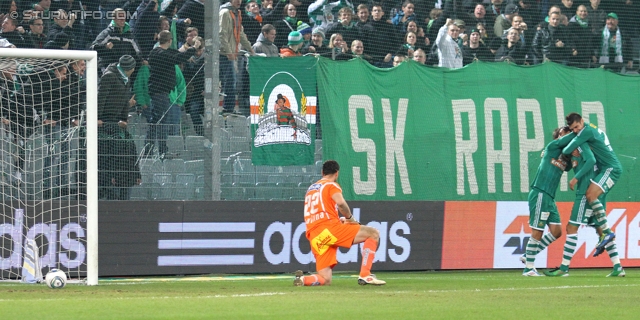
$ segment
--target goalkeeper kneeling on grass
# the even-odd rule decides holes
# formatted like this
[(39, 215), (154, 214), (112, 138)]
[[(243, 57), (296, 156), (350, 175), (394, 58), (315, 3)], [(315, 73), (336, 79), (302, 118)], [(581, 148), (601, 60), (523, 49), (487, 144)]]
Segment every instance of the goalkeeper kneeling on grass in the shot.
[[(332, 270), (337, 263), (336, 255), (338, 247), (348, 248), (355, 244), (364, 243), (362, 250), (362, 261), (358, 284), (363, 285), (383, 285), (387, 282), (378, 279), (371, 273), (371, 269), (379, 239), (379, 231), (374, 228), (360, 225), (352, 215), (349, 207), (342, 194), (341, 188), (337, 182), (339, 171), (339, 164), (333, 160), (328, 160), (322, 165), (322, 178), (309, 187), (305, 197), (304, 216), (306, 227), (306, 237), (310, 242), (312, 251), (316, 260), (317, 274), (307, 276), (303, 276), (302, 271), (296, 271), (294, 282), (294, 286), (307, 286), (330, 285), (332, 277)], [(344, 216), (339, 218), (338, 211)]]

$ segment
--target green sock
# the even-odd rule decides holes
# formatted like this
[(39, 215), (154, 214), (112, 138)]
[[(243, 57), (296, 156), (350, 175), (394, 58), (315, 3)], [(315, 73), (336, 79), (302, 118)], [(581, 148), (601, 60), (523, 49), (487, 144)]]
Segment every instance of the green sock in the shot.
[(567, 272), (568, 271), (571, 260), (575, 252), (578, 236), (577, 234), (567, 234), (566, 241), (564, 247), (562, 265), (561, 263), (560, 269), (565, 272)]
[(533, 269), (534, 267), (535, 257), (536, 255), (539, 251), (539, 247), (540, 241), (537, 240), (531, 237), (530, 236), (526, 249), (526, 269)]
[(615, 241), (610, 242), (606, 247), (605, 245), (605, 250), (606, 250), (614, 266), (614, 268), (618, 267), (622, 267), (620, 265), (620, 260), (619, 258)]
[(557, 239), (550, 233), (546, 233), (539, 242), (539, 248), (538, 252), (540, 252), (544, 250), (547, 247), (554, 241)]
[(606, 223), (606, 213), (603, 206), (600, 201), (597, 199), (589, 203), (598, 222), (599, 223)]

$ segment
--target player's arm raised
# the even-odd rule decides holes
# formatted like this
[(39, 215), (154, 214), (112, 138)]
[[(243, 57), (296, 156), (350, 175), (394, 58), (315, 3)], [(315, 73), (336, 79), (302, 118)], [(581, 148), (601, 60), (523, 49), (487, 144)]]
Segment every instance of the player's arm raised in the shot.
[(353, 216), (347, 203), (342, 194), (342, 193), (338, 192), (333, 194), (332, 197), (336, 204), (340, 213), (345, 217), (346, 221), (348, 221), (352, 223), (357, 223), (354, 216)]

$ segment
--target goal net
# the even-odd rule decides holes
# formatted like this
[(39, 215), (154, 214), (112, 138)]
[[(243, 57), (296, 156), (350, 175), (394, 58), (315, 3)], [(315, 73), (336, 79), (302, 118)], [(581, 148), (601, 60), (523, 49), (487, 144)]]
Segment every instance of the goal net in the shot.
[(97, 285), (97, 166), (96, 95), (96, 52), (16, 49), (0, 51), (0, 161), (2, 201), (0, 223), (0, 279), (36, 282), (52, 268), (64, 271), (69, 279)]

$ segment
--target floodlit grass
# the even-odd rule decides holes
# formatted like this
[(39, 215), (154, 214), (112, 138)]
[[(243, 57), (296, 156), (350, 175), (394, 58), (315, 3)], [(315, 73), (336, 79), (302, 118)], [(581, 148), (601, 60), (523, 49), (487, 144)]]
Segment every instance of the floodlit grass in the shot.
[[(378, 277), (389, 282), (385, 287), (357, 286), (357, 278), (346, 274), (337, 274), (331, 287), (292, 287), (292, 276), (236, 277), (167, 278), (101, 280), (99, 286), (69, 285), (61, 290), (52, 290), (43, 285), (27, 285), (15, 283), (0, 283), (0, 313), (4, 319), (321, 319), (515, 319), (528, 318), (551, 319), (640, 319), (640, 271), (627, 268), (627, 278), (605, 278), (610, 270), (571, 270), (571, 276), (563, 278), (528, 278), (520, 276), (520, 271), (455, 271), (395, 273), (377, 273)], [(187, 279), (195, 281), (177, 281)]]

